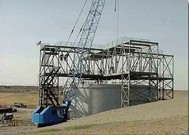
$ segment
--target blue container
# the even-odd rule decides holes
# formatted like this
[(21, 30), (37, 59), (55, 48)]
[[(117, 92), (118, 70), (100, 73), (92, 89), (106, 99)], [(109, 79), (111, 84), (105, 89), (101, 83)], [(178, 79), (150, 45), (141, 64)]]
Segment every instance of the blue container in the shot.
[(48, 107), (44, 108), (39, 106), (40, 107), (38, 107), (33, 111), (32, 116), (32, 123), (34, 123), (40, 125), (50, 125), (59, 123), (64, 121), (65, 119), (65, 115), (66, 115), (65, 111), (65, 107)]

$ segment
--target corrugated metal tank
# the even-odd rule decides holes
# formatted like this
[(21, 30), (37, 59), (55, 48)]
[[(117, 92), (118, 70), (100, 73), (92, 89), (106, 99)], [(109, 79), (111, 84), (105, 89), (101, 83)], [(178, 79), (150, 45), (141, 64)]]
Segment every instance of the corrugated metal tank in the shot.
[(79, 90), (76, 94), (76, 98), (74, 99), (72, 103), (73, 103), (71, 108), (74, 113), (75, 117), (77, 118), (94, 114), (105, 111), (113, 109), (120, 108), (121, 106), (121, 93), (120, 91), (121, 87), (120, 85), (110, 84), (85, 84), (82, 88), (80, 85)]
[[(79, 91), (76, 92), (76, 96), (74, 100), (73, 98), (71, 109), (71, 117), (74, 117), (79, 118), (85, 116), (86, 116), (113, 109), (116, 109), (121, 107), (121, 85), (115, 84), (86, 84), (82, 86), (79, 86)], [(130, 106), (150, 102), (156, 101), (156, 96), (157, 96), (155, 87), (151, 87), (143, 85), (132, 85), (130, 91), (130, 99), (129, 97), (130, 102)]]

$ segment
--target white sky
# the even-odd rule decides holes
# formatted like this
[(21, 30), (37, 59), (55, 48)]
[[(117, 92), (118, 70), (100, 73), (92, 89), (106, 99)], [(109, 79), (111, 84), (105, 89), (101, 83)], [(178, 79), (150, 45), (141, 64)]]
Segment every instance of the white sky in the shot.
[[(9, 0), (0, 0), (0, 77), (0, 84), (15, 85), (38, 85), (39, 51), (39, 47), (36, 46), (36, 42), (40, 41), (52, 43), (55, 43), (59, 41), (66, 41), (82, 7), (85, 0)], [(166, 53), (175, 55), (175, 89), (188, 89), (188, 11), (188, 0), (119, 0), (120, 5), (119, 12), (119, 37), (131, 37), (148, 39), (159, 42), (160, 48)], [(114, 12), (114, 4), (115, 0), (107, 0), (100, 22), (95, 38), (94, 43), (104, 44), (117, 38), (117, 26), (116, 12)], [(81, 25), (85, 19), (91, 2), (91, 0), (88, 0), (86, 8), (79, 22), (77, 30), (79, 30)], [(75, 35), (72, 36), (71, 41), (75, 40)]]

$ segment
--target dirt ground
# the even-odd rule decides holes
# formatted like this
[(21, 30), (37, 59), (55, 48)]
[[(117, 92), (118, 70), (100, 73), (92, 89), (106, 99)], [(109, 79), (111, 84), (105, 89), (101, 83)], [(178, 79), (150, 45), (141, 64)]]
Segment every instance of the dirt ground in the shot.
[[(160, 101), (156, 102), (139, 105), (129, 107), (120, 109), (117, 109), (93, 115), (59, 124), (52, 126), (42, 128), (38, 128), (33, 124), (31, 122), (31, 114), (34, 109), (18, 109), (18, 112), (14, 113), (14, 117), (20, 121), (16, 127), (6, 126), (0, 126), (0, 135), (9, 134), (45, 134), (43, 135), (50, 134), (48, 135), (55, 134), (109, 134), (168, 134), (188, 134), (188, 91), (175, 91), (175, 98), (171, 100)], [(19, 99), (17, 93), (11, 92), (13, 93), (0, 93), (0, 103), (10, 103), (10, 99)], [(22, 101), (30, 105), (37, 104), (37, 92), (35, 96), (30, 96), (31, 92), (25, 92), (24, 95), (28, 98), (22, 98)], [(9, 100), (5, 100), (6, 94), (10, 94), (9, 96)]]
[(25, 104), (29, 107), (27, 108), (35, 108), (37, 106), (38, 102), (38, 88), (35, 86), (10, 86), (12, 87), (8, 86), (0, 86), (0, 105), (14, 105), (15, 102), (20, 102)]

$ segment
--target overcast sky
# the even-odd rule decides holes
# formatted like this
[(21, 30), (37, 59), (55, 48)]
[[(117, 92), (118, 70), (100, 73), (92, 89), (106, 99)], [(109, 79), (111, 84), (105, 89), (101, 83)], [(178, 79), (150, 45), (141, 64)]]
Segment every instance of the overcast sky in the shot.
[[(35, 43), (39, 41), (51, 43), (55, 43), (59, 41), (66, 41), (82, 7), (85, 0), (0, 0), (0, 84), (21, 85), (38, 85), (39, 52), (39, 48)], [(188, 4), (188, 0), (119, 0), (119, 30), (118, 37), (131, 37), (148, 39), (150, 40), (159, 42), (160, 48), (165, 53), (175, 55), (175, 89), (188, 89)], [(104, 44), (117, 38), (117, 12), (114, 12), (115, 4), (114, 6), (115, 0), (107, 0), (95, 38), (94, 43), (100, 44)], [(91, 0), (88, 0), (84, 13), (80, 19), (76, 31), (80, 29), (81, 25), (84, 21), (88, 12)], [(75, 33), (70, 41), (74, 40), (76, 35)]]

